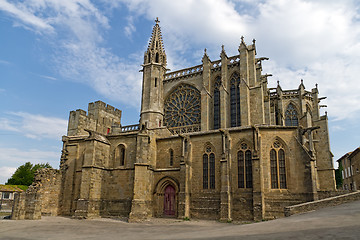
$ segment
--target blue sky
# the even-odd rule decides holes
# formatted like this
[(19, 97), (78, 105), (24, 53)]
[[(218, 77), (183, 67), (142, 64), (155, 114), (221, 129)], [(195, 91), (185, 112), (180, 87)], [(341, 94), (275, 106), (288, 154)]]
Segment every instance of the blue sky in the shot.
[(223, 43), (228, 56), (236, 55), (242, 34), (249, 45), (255, 37), (258, 56), (270, 57), (269, 61), (263, 62), (263, 72), (274, 74), (269, 80), (269, 87), (274, 87), (279, 79), (282, 89), (297, 89), (302, 78), (308, 91), (319, 83), (320, 96), (329, 97), (321, 103), (327, 106), (321, 112), (328, 111), (331, 147), (335, 160), (360, 145), (360, 79), (360, 3), (355, 0), (295, 0), (291, 1), (279, 0), (118, 0), (34, 0), (20, 1), (0, 0), (0, 183), (5, 183), (18, 166), (28, 161), (35, 163), (49, 162), (53, 167), (58, 168), (62, 144), (61, 136), (66, 134), (69, 111), (81, 108), (86, 110), (89, 102), (101, 100), (123, 111), (122, 125), (135, 124), (139, 119), (139, 113), (142, 76), (139, 72), (155, 18), (159, 16), (169, 69), (174, 70), (200, 64), (205, 47), (212, 61), (217, 60)]

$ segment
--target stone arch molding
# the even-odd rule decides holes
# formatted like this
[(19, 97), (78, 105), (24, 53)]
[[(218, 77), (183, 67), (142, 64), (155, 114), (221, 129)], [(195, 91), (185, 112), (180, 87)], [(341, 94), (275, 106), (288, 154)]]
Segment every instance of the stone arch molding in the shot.
[(175, 192), (178, 193), (179, 191), (179, 182), (175, 179), (171, 177), (167, 176), (159, 180), (157, 184), (155, 186), (153, 194), (159, 194), (164, 193), (165, 189), (168, 185), (172, 185), (175, 189)]
[(241, 149), (241, 145), (244, 143), (247, 144), (249, 149), (253, 150), (253, 142), (248, 140), (248, 139), (243, 138), (238, 141), (237, 142), (235, 146), (236, 151), (237, 150)]
[(208, 148), (210, 147), (211, 148), (211, 152), (216, 153), (216, 150), (215, 146), (211, 143), (210, 142), (206, 142), (203, 147), (203, 153), (206, 153)]

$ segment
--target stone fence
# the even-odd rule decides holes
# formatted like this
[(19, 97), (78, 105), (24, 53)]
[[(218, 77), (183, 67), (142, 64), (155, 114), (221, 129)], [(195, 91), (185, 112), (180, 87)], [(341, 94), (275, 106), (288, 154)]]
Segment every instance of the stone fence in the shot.
[(295, 205), (286, 207), (284, 209), (284, 213), (286, 217), (296, 214), (301, 213), (307, 212), (315, 210), (326, 207), (339, 205), (345, 203), (360, 200), (360, 191), (356, 191), (358, 192), (354, 192), (346, 194), (314, 201)]

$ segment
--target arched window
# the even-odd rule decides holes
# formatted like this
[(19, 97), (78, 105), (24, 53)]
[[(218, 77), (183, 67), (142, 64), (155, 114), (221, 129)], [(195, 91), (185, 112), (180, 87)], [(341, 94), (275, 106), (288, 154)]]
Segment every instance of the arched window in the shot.
[(208, 156), (209, 155), (205, 154), (203, 156), (203, 189), (208, 189)]
[(293, 104), (291, 103), (290, 103), (287, 108), (286, 112), (285, 113), (285, 126), (298, 126), (298, 115), (296, 110)]
[(118, 166), (124, 166), (125, 164), (125, 146), (122, 144), (121, 144), (117, 146), (115, 150), (115, 167)]
[(206, 149), (206, 151), (203, 155), (203, 189), (209, 189), (207, 188), (214, 189), (215, 189), (215, 155), (213, 152), (211, 147), (209, 145)]
[(172, 149), (170, 149), (169, 152), (170, 158), (169, 162), (170, 166), (173, 166), (174, 160), (174, 153)]
[(213, 93), (214, 101), (214, 129), (219, 129), (220, 127), (220, 94), (221, 78), (219, 77), (217, 78), (216, 78), (214, 86), (214, 95)]
[(282, 145), (279, 141), (275, 141), (272, 146), (272, 148), (270, 151), (270, 161), (271, 181), (271, 188), (274, 189), (280, 188), (281, 189), (285, 189), (287, 188), (286, 181), (286, 175), (285, 156), (285, 152)]
[(215, 157), (214, 153), (211, 153), (210, 156), (209, 162), (210, 178), (210, 189), (215, 189)]
[(238, 188), (252, 188), (252, 156), (251, 152), (248, 148), (247, 144), (246, 143), (242, 143), (241, 145), (241, 149), (239, 150), (237, 154), (238, 166)]
[(235, 73), (232, 77), (231, 80), (230, 85), (231, 83), (230, 90), (230, 111), (231, 123), (231, 127), (241, 126), (240, 109), (240, 87), (239, 89), (240, 80), (239, 76)]

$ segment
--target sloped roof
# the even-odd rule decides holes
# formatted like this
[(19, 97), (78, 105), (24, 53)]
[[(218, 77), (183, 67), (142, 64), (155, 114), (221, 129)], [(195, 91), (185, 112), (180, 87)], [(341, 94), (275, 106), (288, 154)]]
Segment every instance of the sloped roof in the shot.
[(19, 186), (15, 185), (0, 185), (0, 192), (22, 192), (25, 190), (22, 190)]

